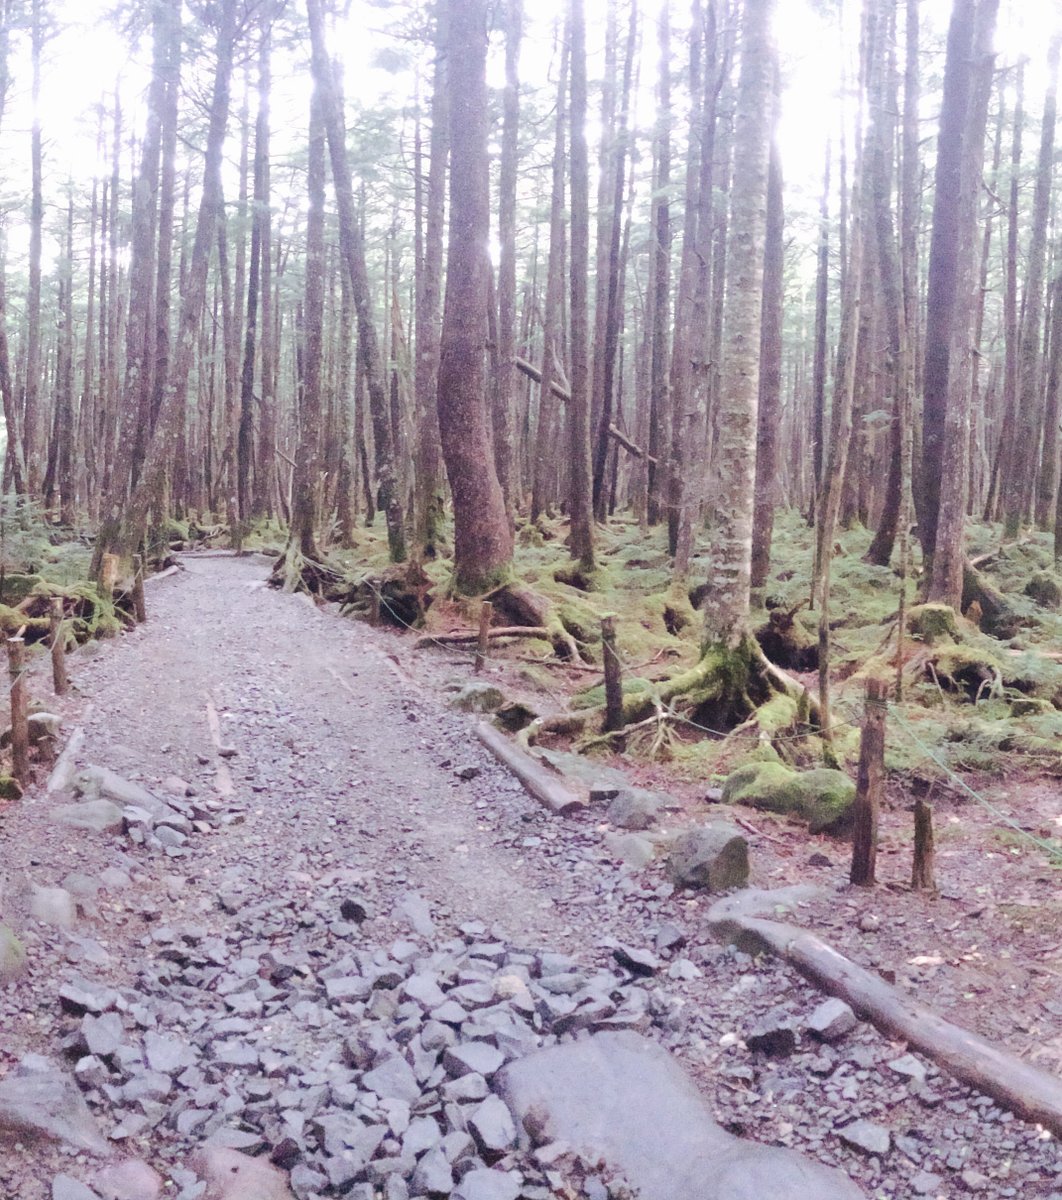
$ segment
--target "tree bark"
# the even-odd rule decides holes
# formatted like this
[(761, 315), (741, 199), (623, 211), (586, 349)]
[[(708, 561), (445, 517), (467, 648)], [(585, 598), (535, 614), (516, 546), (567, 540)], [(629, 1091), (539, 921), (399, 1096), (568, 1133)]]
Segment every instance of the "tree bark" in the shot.
[(489, 274), (487, 252), (489, 229), (488, 127), (486, 76), (487, 24), (486, 0), (450, 0), (448, 19), (448, 58), (451, 160), (449, 245), (438, 385), (438, 411), (443, 455), (453, 496), (455, 521), (454, 588), (459, 594), (482, 594), (507, 581), (511, 566), (513, 542), (502, 490), (495, 469), (486, 405), (485, 348)]

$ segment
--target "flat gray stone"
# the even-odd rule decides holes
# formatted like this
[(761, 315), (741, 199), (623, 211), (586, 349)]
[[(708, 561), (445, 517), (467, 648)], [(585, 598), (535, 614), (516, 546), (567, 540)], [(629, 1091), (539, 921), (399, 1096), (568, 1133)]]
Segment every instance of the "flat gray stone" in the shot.
[(146, 789), (105, 767), (89, 766), (79, 772), (74, 781), (74, 787), (90, 798), (106, 797), (123, 806), (134, 805), (150, 810), (160, 802)]
[(849, 1005), (837, 998), (831, 998), (818, 1005), (805, 1023), (805, 1028), (813, 1037), (825, 1042), (834, 1042), (843, 1037), (858, 1024), (858, 1019)]
[(31, 897), (31, 915), (43, 924), (62, 929), (72, 929), (77, 922), (77, 912), (75, 900), (65, 889), (56, 887), (35, 887)]
[(474, 1169), (465, 1175), (452, 1193), (452, 1200), (515, 1200), (519, 1197), (522, 1185), (520, 1176), (508, 1172), (486, 1169)]
[(865, 1154), (880, 1156), (887, 1154), (891, 1147), (891, 1135), (888, 1129), (871, 1121), (859, 1119), (837, 1130), (838, 1135), (844, 1143)]
[(503, 1066), (505, 1060), (504, 1055), (495, 1047), (484, 1042), (470, 1042), (447, 1049), (443, 1057), (443, 1066), (451, 1077), (457, 1078), (475, 1073), (489, 1079)]
[(366, 1073), (362, 1078), (362, 1085), (367, 1089), (374, 1092), (382, 1099), (390, 1098), (404, 1100), (411, 1104), (420, 1097), (420, 1088), (413, 1070), (403, 1059), (393, 1056)]
[(97, 1155), (107, 1155), (109, 1148), (73, 1079), (48, 1060), (35, 1055), (28, 1055), (22, 1059), (17, 1070), (0, 1081), (0, 1132), (7, 1131), (31, 1138), (36, 1136)]
[(692, 830), (680, 836), (672, 846), (668, 860), (668, 869), (672, 882), (679, 887), (701, 888), (713, 892), (746, 886), (748, 879), (749, 869), (747, 840), (736, 827), (723, 821)]
[(108, 799), (85, 800), (79, 803), (55, 806), (50, 812), (50, 818), (53, 822), (70, 828), (99, 833), (120, 832), (123, 826), (123, 809)]
[(426, 1152), (418, 1163), (411, 1180), (412, 1186), (417, 1194), (434, 1195), (446, 1195), (453, 1191), (454, 1184), (453, 1173), (445, 1154), (441, 1148), (435, 1147)]
[(53, 1179), (51, 1187), (51, 1194), (52, 1200), (100, 1200), (97, 1192), (78, 1180), (68, 1175), (60, 1174)]
[(587, 1162), (601, 1162), (623, 1176), (641, 1200), (802, 1200), (863, 1200), (863, 1192), (841, 1173), (786, 1149), (763, 1146), (735, 1138), (717, 1125), (696, 1086), (666, 1050), (636, 1033), (602, 1033), (583, 1040), (551, 1047), (510, 1064), (495, 1078), (496, 1089), (536, 1145), (563, 1140)]
[(145, 1059), (151, 1070), (170, 1075), (178, 1073), (196, 1062), (196, 1054), (187, 1044), (175, 1038), (170, 1038), (153, 1031), (147, 1031), (144, 1039)]
[(284, 1173), (264, 1159), (251, 1157), (226, 1147), (209, 1145), (194, 1156), (192, 1166), (207, 1183), (207, 1189), (202, 1200), (295, 1200)]
[[(490, 1095), (479, 1104), (468, 1118), (468, 1128), (481, 1152), (487, 1155), (498, 1155), (510, 1149), (516, 1142), (516, 1128), (507, 1105), (497, 1095)], [(487, 1161), (495, 1161), (492, 1157)]]
[(652, 792), (639, 788), (621, 788), (608, 806), (607, 819), (615, 827), (635, 832), (647, 830), (656, 824), (660, 812), (664, 805), (662, 798)]
[(654, 843), (647, 838), (634, 833), (619, 834), (615, 833), (606, 833), (603, 840), (609, 855), (620, 862), (635, 869), (639, 869), (647, 865), (653, 860), (655, 853)]
[(125, 1030), (120, 1016), (113, 1011), (99, 1015), (87, 1014), (81, 1021), (81, 1033), (90, 1054), (100, 1058), (110, 1058), (125, 1041)]

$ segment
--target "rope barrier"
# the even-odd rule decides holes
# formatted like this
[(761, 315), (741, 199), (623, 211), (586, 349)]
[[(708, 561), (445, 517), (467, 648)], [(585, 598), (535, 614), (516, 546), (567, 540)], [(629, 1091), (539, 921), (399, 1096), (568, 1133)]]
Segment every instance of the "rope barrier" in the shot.
[(900, 713), (896, 706), (890, 703), (888, 707), (900, 727), (929, 760), (936, 764), (947, 776), (980, 805), (998, 820), (1053, 859), (1062, 859), (1062, 847), (1028, 832), (1011, 817), (966, 782), (917, 735)]

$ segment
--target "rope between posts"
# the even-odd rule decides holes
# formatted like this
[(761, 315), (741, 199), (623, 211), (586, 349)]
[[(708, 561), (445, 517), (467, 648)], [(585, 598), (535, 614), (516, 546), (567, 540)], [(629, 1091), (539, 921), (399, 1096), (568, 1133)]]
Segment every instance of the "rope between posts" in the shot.
[(1015, 820), (971, 786), (964, 780), (919, 737), (905, 720), (896, 706), (890, 703), (888, 708), (901, 728), (926, 757), (935, 764), (956, 784), (975, 801), (998, 820), (1053, 859), (1062, 859), (1062, 848), (1051, 842), (1036, 836), (1025, 829)]

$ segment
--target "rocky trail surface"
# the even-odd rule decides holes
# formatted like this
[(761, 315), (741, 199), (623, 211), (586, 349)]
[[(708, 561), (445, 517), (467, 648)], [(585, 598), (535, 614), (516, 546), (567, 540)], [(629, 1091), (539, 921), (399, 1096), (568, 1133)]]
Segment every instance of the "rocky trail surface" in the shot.
[[(660, 1162), (695, 1154), (702, 1200), (750, 1195), (857, 1197), (835, 1166), (872, 1197), (1009, 1197), (1062, 1200), (1059, 1144), (875, 1032), (774, 961), (755, 960), (711, 941), (704, 921), (712, 896), (674, 887), (657, 864), (635, 865), (598, 808), (561, 820), (540, 809), (475, 740), (472, 723), (437, 697), (438, 663), (419, 687), (417, 660), (388, 636), (264, 587), (267, 566), (255, 559), (188, 557), (181, 572), (149, 588), (150, 622), (133, 633), (69, 664), (77, 692), (58, 707), (67, 733), (79, 727), (60, 790), (47, 795), (43, 782), (2, 814), (0, 922), (16, 932), (26, 960), (0, 938), (0, 1067), (0, 1197), (24, 1200), (310, 1200), (314, 1198), (500, 1200), (650, 1196)], [(671, 1050), (700, 1087), (663, 1116), (625, 1078), (670, 1079), (653, 1046)], [(601, 1098), (613, 1105), (606, 1126), (623, 1143), (605, 1166), (581, 1152), (580, 1116)], [(561, 1046), (591, 1057), (544, 1069), (565, 1103), (545, 1114), (535, 1056)], [(753, 1154), (729, 1135), (802, 1152), (808, 1161)]]

